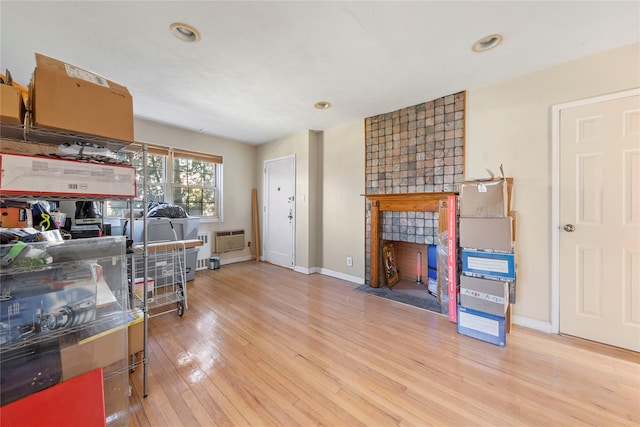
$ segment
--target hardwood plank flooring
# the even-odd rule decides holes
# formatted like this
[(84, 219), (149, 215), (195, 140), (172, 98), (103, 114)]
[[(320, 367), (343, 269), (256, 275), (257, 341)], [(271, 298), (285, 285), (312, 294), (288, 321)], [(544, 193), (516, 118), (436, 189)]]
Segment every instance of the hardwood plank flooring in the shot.
[(439, 314), (355, 291), (357, 285), (323, 275), (306, 275), (264, 263), (244, 262), (196, 272), (196, 279), (188, 284), (189, 308), (181, 319), (173, 312), (149, 319), (149, 396), (142, 399), (142, 367), (131, 373), (130, 426), (377, 426), (476, 425), (517, 426), (640, 425), (640, 354), (578, 339), (542, 333), (514, 325), (505, 349), (456, 333), (456, 326)]

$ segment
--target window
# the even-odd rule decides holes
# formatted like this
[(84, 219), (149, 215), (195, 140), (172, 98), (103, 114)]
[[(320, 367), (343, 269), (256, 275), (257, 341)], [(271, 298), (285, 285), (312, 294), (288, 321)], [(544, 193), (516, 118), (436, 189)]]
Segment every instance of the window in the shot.
[[(163, 202), (181, 206), (191, 216), (197, 216), (220, 220), (221, 215), (222, 173), (222, 156), (209, 155), (182, 150), (148, 145), (146, 174), (147, 182), (147, 202)], [(134, 144), (131, 151), (124, 153), (126, 157), (136, 169), (136, 176), (137, 196), (133, 203), (133, 209), (143, 209), (143, 156), (140, 144)], [(129, 207), (126, 201), (112, 201), (108, 203), (107, 216), (127, 216)], [(169, 182), (168, 177), (172, 177)]]
[(182, 206), (190, 215), (207, 216), (212, 216), (215, 214), (216, 170), (216, 164), (201, 161), (174, 157), (173, 164), (173, 203)]

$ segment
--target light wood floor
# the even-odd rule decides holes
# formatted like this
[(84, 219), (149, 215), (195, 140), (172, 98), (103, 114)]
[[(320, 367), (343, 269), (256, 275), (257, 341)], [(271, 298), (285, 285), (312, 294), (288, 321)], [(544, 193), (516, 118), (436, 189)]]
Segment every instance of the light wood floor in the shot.
[(142, 368), (131, 374), (130, 426), (344, 426), (505, 425), (566, 426), (588, 425), (607, 426), (640, 424), (640, 367), (639, 354), (567, 337), (546, 334), (514, 326), (505, 349), (457, 334), (455, 325), (440, 315), (355, 291), (355, 284), (316, 274), (309, 276), (263, 263), (248, 262), (222, 266), (219, 270), (197, 272), (195, 281), (189, 282), (189, 308), (181, 319), (173, 312), (149, 320), (149, 396), (142, 399)]

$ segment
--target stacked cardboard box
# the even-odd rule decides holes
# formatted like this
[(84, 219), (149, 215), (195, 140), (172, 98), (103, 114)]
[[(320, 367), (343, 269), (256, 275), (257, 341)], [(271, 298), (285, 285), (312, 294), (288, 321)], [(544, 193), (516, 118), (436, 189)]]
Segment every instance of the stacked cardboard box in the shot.
[(17, 87), (6, 84), (0, 84), (0, 122), (14, 124), (22, 124), (24, 120), (25, 108), (24, 100), (21, 92)]
[(460, 300), (457, 332), (501, 346), (506, 346), (507, 316), (510, 302), (515, 302), (514, 214), (511, 212), (512, 178), (501, 178), (488, 181), (470, 181), (462, 183), (460, 197), (460, 225), (459, 234), (461, 251), (462, 273), (460, 280)]
[(36, 65), (29, 88), (29, 100), (32, 126), (36, 128), (56, 130), (117, 140), (130, 143), (134, 140), (133, 119), (133, 106), (132, 97), (127, 88), (94, 73), (64, 62), (36, 53)]

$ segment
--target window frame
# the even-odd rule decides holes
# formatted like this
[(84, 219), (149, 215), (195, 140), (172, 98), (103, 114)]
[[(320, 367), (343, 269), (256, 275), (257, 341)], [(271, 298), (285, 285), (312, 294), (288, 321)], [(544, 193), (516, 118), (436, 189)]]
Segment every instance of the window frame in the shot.
[[(165, 191), (165, 194), (169, 193), (170, 200), (174, 200), (176, 193), (176, 189), (185, 188), (183, 189), (196, 188), (202, 190), (204, 195), (204, 191), (213, 191), (213, 199), (216, 215), (203, 215), (202, 213), (197, 216), (210, 220), (220, 220), (221, 216), (221, 212), (219, 203), (221, 200), (221, 187), (222, 167), (222, 163), (216, 161), (218, 156), (210, 156), (198, 154), (194, 156), (192, 153), (174, 149), (166, 160), (172, 164), (167, 170), (167, 179), (171, 175), (171, 184), (167, 181), (166, 185), (170, 188), (170, 192)], [(216, 183), (212, 186), (205, 185), (199, 186), (190, 185), (183, 182), (177, 184), (174, 182), (176, 170), (176, 160), (183, 160), (209, 163), (214, 166), (213, 177)], [(184, 205), (185, 211), (187, 208)], [(204, 197), (200, 199), (203, 201)]]
[[(211, 163), (214, 165), (214, 171), (215, 185), (211, 187), (203, 186), (194, 188), (201, 188), (204, 190), (213, 190), (213, 197), (216, 215), (192, 215), (200, 217), (203, 222), (223, 222), (223, 169), (222, 156), (202, 153), (175, 148), (135, 142), (129, 146), (124, 150), (124, 154), (132, 155), (135, 153), (142, 153), (143, 145), (146, 145), (147, 151), (147, 156), (151, 155), (163, 157), (163, 176), (160, 185), (162, 188), (162, 198), (165, 203), (173, 203), (174, 193), (174, 188), (189, 188), (189, 185), (174, 184), (174, 160), (181, 159)], [(143, 206), (143, 197), (137, 197), (131, 201), (135, 210), (141, 210)], [(106, 210), (117, 209), (124, 209), (120, 206), (112, 207), (111, 204), (121, 205), (117, 202), (110, 202)], [(136, 176), (142, 173), (143, 165), (136, 167)], [(143, 195), (146, 188), (140, 189), (136, 188), (136, 193)], [(152, 201), (147, 194), (147, 204)], [(147, 187), (150, 184), (146, 182)]]

